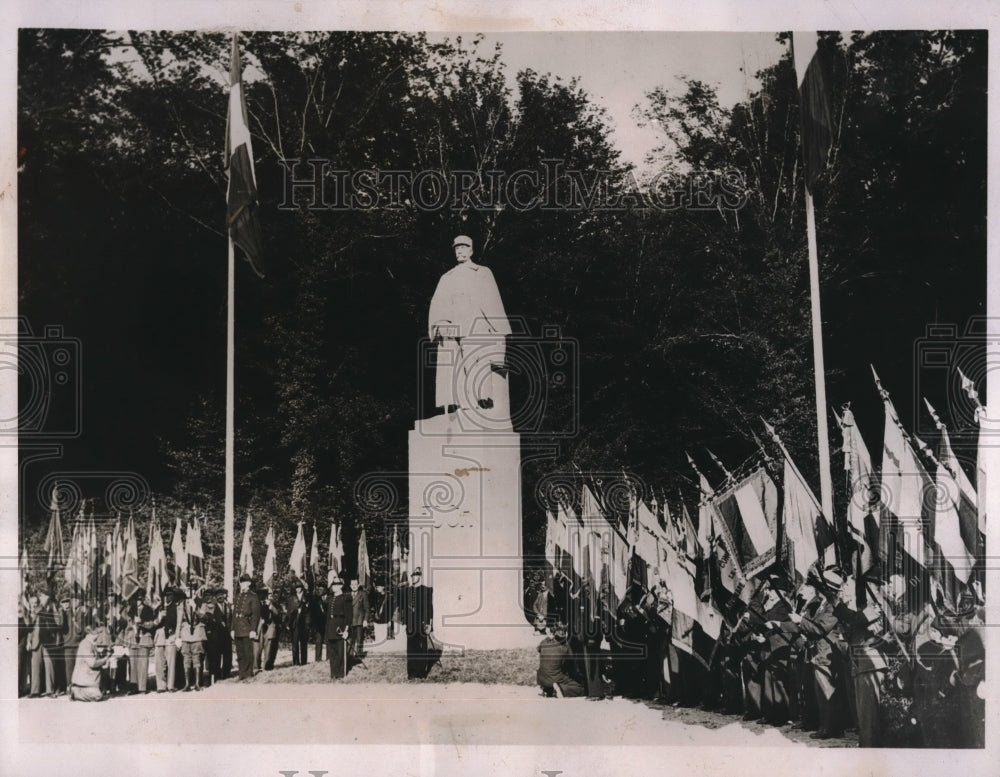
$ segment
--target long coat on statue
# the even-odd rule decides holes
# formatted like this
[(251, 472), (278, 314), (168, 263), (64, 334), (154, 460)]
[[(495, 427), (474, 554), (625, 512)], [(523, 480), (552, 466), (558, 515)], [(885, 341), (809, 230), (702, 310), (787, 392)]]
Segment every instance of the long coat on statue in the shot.
[(440, 406), (457, 405), (468, 408), (474, 406), (478, 400), (493, 399), (490, 364), (503, 365), (505, 361), (504, 337), (512, 333), (493, 273), (489, 268), (469, 261), (459, 263), (441, 277), (430, 304), (428, 332), (431, 340), (439, 339), (435, 387), (435, 405)]

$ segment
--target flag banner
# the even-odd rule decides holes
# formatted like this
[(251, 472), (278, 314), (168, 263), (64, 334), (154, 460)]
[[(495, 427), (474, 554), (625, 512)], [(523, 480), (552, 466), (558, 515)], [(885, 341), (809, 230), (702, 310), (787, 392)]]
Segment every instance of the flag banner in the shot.
[(616, 598), (620, 601), (624, 598), (628, 588), (628, 576), (629, 558), (631, 551), (624, 535), (617, 530), (612, 535), (612, 587)]
[(81, 522), (82, 518), (78, 517), (74, 523), (71, 540), (64, 573), (64, 578), (69, 590), (82, 590), (81, 570), (82, 566), (81, 559)]
[(306, 573), (306, 547), (303, 530), (303, 524), (300, 520), (298, 524), (297, 532), (289, 560), (289, 565), (293, 573), (300, 579), (305, 581)]
[(175, 582), (180, 583), (186, 577), (187, 563), (187, 556), (184, 547), (182, 533), (182, 522), (180, 516), (177, 516), (175, 524), (175, 529), (171, 545), (171, 550), (173, 557), (173, 563), (176, 569), (176, 577)]
[(904, 434), (891, 401), (885, 399), (886, 418), (883, 445), (881, 487), (883, 511), (880, 521), (880, 556), (884, 561), (884, 578), (900, 575), (905, 582), (908, 608), (913, 609), (921, 607), (928, 601), (930, 583), (927, 566), (933, 557), (926, 547), (928, 536), (933, 537), (933, 484)]
[(398, 537), (397, 527), (394, 525), (392, 535), (390, 557), (390, 574), (389, 585), (395, 585), (399, 580), (401, 568), (402, 555)]
[(133, 520), (130, 516), (123, 543), (124, 549), (121, 578), (121, 595), (126, 602), (136, 595), (139, 589), (138, 564), (138, 549)]
[(28, 582), (30, 574), (30, 568), (27, 555), (27, 549), (22, 547), (19, 564), (20, 586), (20, 592), (23, 597), (27, 594)]
[(984, 541), (978, 523), (978, 509), (979, 495), (966, 474), (952, 448), (947, 430), (942, 427), (942, 435), (939, 445), (938, 458), (957, 488), (958, 496), (955, 500), (959, 518), (959, 532), (965, 547), (974, 558), (980, 558), (984, 552)]
[(554, 513), (551, 509), (546, 509), (546, 525), (545, 548), (544, 554), (545, 558), (545, 581), (546, 587), (550, 594), (554, 591), (554, 576), (557, 566), (557, 537), (559, 530), (558, 522)]
[(95, 521), (92, 507), (91, 514), (88, 520), (86, 531), (85, 554), (85, 591), (90, 593), (92, 598), (99, 595), (100, 580), (103, 576), (103, 566), (101, 562)]
[(369, 585), (371, 581), (371, 576), (370, 563), (367, 545), (365, 529), (362, 529), (359, 540), (358, 551), (357, 576), (360, 589), (365, 590)]
[(312, 578), (314, 581), (319, 579), (320, 558), (319, 547), (319, 538), (317, 529), (314, 522), (313, 529), (312, 539), (309, 557), (309, 567)]
[[(252, 553), (252, 515), (248, 512), (245, 524), (241, 548), (238, 565), (240, 574), (247, 574), (252, 577), (255, 571)], [(301, 534), (301, 524), (299, 530)]]
[(272, 587), (274, 583), (274, 579), (276, 568), (276, 553), (273, 526), (270, 525), (265, 539), (266, 551), (263, 569), (263, 581), (266, 586)]
[(53, 487), (50, 503), (50, 521), (44, 547), (47, 554), (47, 571), (49, 575), (53, 575), (57, 569), (62, 567), (67, 562), (64, 548), (60, 515), (57, 500), (57, 487)]
[(197, 586), (205, 581), (204, 560), (204, 553), (201, 538), (201, 528), (197, 516), (193, 516), (193, 522), (189, 525), (187, 537), (188, 577), (192, 586)]
[(120, 514), (116, 517), (116, 521), (113, 533), (113, 541), (112, 588), (116, 594), (122, 595), (125, 546), (127, 539), (127, 534), (123, 534), (121, 527)]
[(954, 477), (943, 464), (939, 462), (934, 483), (934, 529), (933, 540), (944, 561), (958, 580), (968, 585), (976, 559), (966, 546), (961, 531), (958, 505), (962, 497)]
[(849, 496), (847, 508), (847, 522), (850, 535), (860, 548), (860, 569), (863, 574), (877, 564), (878, 508), (873, 503), (873, 496), (877, 499), (877, 491), (873, 492), (873, 486), (877, 485), (872, 473), (872, 466), (870, 454), (850, 409), (845, 409), (840, 424), (843, 437), (843, 449)]
[(824, 169), (833, 140), (833, 124), (831, 116), (829, 81), (818, 46), (818, 34), (814, 32), (795, 32), (793, 36), (793, 55), (800, 97), (799, 105), (800, 115), (801, 138), (807, 188), (812, 191), (817, 178)]
[(328, 575), (328, 583), (334, 576), (339, 577), (343, 575), (343, 561), (344, 551), (341, 539), (340, 528), (336, 522), (331, 522), (331, 528), (329, 554)]
[(150, 523), (149, 558), (147, 572), (147, 592), (151, 595), (161, 596), (166, 583), (166, 555), (154, 508), (153, 516)]
[(230, 81), (230, 94), (227, 121), (225, 160), (229, 177), (227, 195), (227, 229), (233, 244), (241, 249), (246, 259), (259, 277), (263, 277), (262, 265), (263, 251), (258, 215), (258, 200), (253, 155), (242, 78), (242, 71), (237, 38), (234, 34), (232, 44)]
[(762, 466), (743, 479), (721, 491), (713, 499), (716, 535), (723, 538), (726, 551), (734, 554), (740, 569), (747, 578), (752, 577), (774, 561), (776, 557), (775, 541), (778, 511), (778, 489)]
[(784, 469), (784, 496), (782, 512), (784, 530), (790, 545), (792, 565), (796, 573), (804, 580), (810, 567), (823, 558), (825, 549), (834, 543), (835, 537), (833, 528), (822, 514), (819, 502), (809, 487), (802, 479), (798, 470), (790, 460), (786, 459)]
[(113, 533), (110, 531), (106, 533), (103, 554), (103, 573), (101, 577), (101, 584), (102, 592), (105, 596), (109, 593), (121, 593), (115, 590), (114, 583), (115, 567), (115, 554)]

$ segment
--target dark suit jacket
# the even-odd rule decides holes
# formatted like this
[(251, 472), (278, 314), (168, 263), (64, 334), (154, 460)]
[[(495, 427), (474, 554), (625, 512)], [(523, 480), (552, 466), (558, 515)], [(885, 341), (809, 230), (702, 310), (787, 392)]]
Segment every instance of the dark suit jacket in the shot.
[(291, 634), (303, 637), (308, 635), (310, 601), (309, 595), (304, 594), (301, 600), (293, 593), (287, 597), (285, 608), (286, 612), (286, 623)]
[(424, 633), (424, 626), (432, 624), (433, 616), (433, 597), (432, 588), (422, 585), (406, 588), (405, 613), (405, 622), (408, 635), (419, 635)]
[(252, 590), (245, 593), (239, 591), (235, 596), (231, 619), (231, 630), (236, 638), (249, 637), (250, 631), (256, 631), (260, 622), (260, 604), (258, 596)]
[(325, 635), (327, 640), (343, 639), (342, 632), (351, 624), (352, 614), (351, 596), (342, 593), (330, 599), (326, 623)]
[(352, 626), (362, 626), (363, 622), (370, 619), (370, 609), (368, 595), (366, 591), (360, 590), (351, 594), (352, 606)]

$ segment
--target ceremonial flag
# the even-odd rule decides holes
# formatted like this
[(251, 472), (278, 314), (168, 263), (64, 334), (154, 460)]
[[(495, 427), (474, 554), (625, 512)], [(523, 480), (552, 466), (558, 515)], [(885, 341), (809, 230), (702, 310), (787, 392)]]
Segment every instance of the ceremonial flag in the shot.
[(360, 535), (358, 550), (358, 554), (357, 575), (360, 589), (365, 590), (369, 585), (371, 579), (370, 564), (366, 538), (366, 533), (363, 528)]
[(112, 531), (107, 531), (106, 535), (104, 548), (103, 561), (102, 588), (105, 595), (109, 593), (120, 593), (120, 591), (115, 591), (115, 562), (116, 558), (115, 554), (114, 539)]
[(192, 586), (198, 586), (205, 580), (204, 557), (201, 536), (201, 529), (197, 514), (193, 512), (192, 521), (188, 529), (187, 540), (188, 576)]
[[(885, 418), (881, 480), (884, 512), (880, 522), (880, 553), (886, 564), (885, 578), (901, 573), (908, 589), (908, 605), (912, 608), (920, 606), (927, 601), (928, 587), (925, 524), (929, 526), (933, 518), (933, 499), (925, 498), (933, 487), (933, 483), (916, 456), (887, 392), (883, 390), (876, 374), (876, 385), (884, 402)], [(896, 595), (902, 592), (891, 592)]]
[(138, 550), (133, 519), (130, 515), (123, 541), (123, 548), (124, 552), (122, 566), (120, 587), (122, 598), (126, 601), (130, 600), (139, 590), (138, 567)]
[(834, 531), (823, 515), (818, 500), (791, 460), (786, 458), (784, 470), (784, 495), (782, 511), (784, 530), (787, 538), (791, 544), (793, 567), (804, 580), (810, 567), (824, 557), (824, 549), (834, 542)]
[[(986, 441), (984, 435), (980, 432), (978, 442), (976, 480), (978, 530), (982, 536), (986, 534), (987, 517), (986, 504), (986, 480), (984, 446)], [(985, 408), (981, 403), (974, 382), (963, 374), (959, 368), (958, 373), (961, 383), (961, 387), (975, 406), (975, 420), (982, 428), (982, 420), (985, 416)]]
[(26, 547), (22, 547), (19, 564), (20, 584), (21, 588), (20, 589), (22, 596), (26, 595), (30, 571)]
[(82, 504), (80, 512), (74, 524), (69, 553), (64, 575), (69, 589), (82, 591), (84, 587), (84, 519)]
[(800, 96), (800, 122), (806, 185), (812, 191), (816, 180), (824, 168), (833, 140), (833, 125), (831, 114), (828, 80), (818, 46), (818, 34), (814, 32), (793, 33), (793, 56)]
[(776, 556), (776, 534), (778, 510), (778, 489), (762, 467), (715, 495), (712, 501), (715, 508), (713, 516), (716, 536), (722, 538), (729, 552), (735, 552), (739, 567), (747, 578), (752, 577), (773, 562)]
[[(254, 564), (252, 554), (252, 516), (248, 510), (244, 530), (239, 562), (240, 575), (247, 574), (252, 577), (254, 573)], [(301, 532), (301, 523), (300, 525), (300, 534)]]
[(334, 576), (339, 577), (343, 575), (343, 561), (344, 551), (341, 538), (340, 528), (336, 522), (331, 522), (330, 547), (329, 552), (328, 581), (332, 579)]
[(938, 453), (935, 482), (934, 541), (956, 578), (968, 586), (976, 558), (978, 531), (976, 513), (976, 494), (953, 452), (946, 427), (937, 415), (930, 403), (925, 398), (925, 403), (941, 434)]
[(289, 563), (291, 569), (295, 576), (304, 581), (306, 576), (306, 545), (303, 530), (303, 522), (299, 520), (296, 536), (290, 556)]
[(147, 573), (147, 591), (150, 596), (156, 595), (161, 597), (165, 582), (167, 561), (161, 533), (159, 528), (154, 505), (150, 523), (149, 554)]
[(270, 587), (273, 585), (276, 568), (276, 552), (273, 525), (270, 525), (265, 539), (266, 551), (263, 569), (263, 581), (266, 586)]
[(873, 498), (877, 498), (877, 491), (873, 494), (874, 481), (870, 454), (850, 409), (846, 407), (840, 422), (843, 438), (844, 467), (846, 472), (849, 495), (847, 510), (848, 531), (860, 549), (860, 573), (868, 572), (877, 562), (877, 549), (879, 529), (878, 523), (879, 513), (877, 508), (873, 510)]
[(390, 557), (390, 578), (389, 585), (394, 586), (398, 583), (401, 567), (402, 555), (398, 537), (397, 527), (394, 524), (391, 542)]
[(48, 555), (47, 564), (47, 572), (50, 576), (54, 574), (57, 568), (66, 564), (60, 516), (57, 500), (57, 487), (54, 487), (50, 498), (50, 521), (44, 547)]
[(309, 557), (309, 567), (313, 580), (319, 579), (319, 563), (320, 561), (319, 550), (318, 532), (314, 521), (312, 540)]
[[(546, 509), (545, 561), (545, 582), (547, 590), (552, 594), (554, 591), (554, 577), (557, 561), (557, 549), (556, 538), (558, 530), (558, 523), (554, 513), (551, 509)], [(394, 531), (394, 544), (395, 542), (395, 529)]]
[(177, 516), (175, 523), (175, 529), (171, 545), (173, 560), (176, 570), (176, 578), (175, 582), (179, 584), (185, 579), (187, 567), (187, 555), (184, 548), (182, 533), (182, 524), (181, 517)]
[(122, 594), (125, 546), (127, 542), (127, 537), (122, 531), (120, 520), (120, 511), (116, 515), (116, 521), (113, 533), (113, 542), (114, 548), (112, 570), (112, 586), (114, 591), (118, 594)]
[(93, 504), (86, 528), (84, 549), (85, 591), (90, 592), (94, 598), (99, 594), (99, 582), (103, 572), (98, 544), (96, 524), (94, 518)]
[(259, 277), (263, 277), (262, 266), (263, 249), (260, 228), (257, 214), (258, 202), (253, 155), (242, 81), (242, 69), (237, 38), (234, 33), (232, 44), (229, 105), (228, 110), (225, 157), (228, 176), (227, 205), (227, 229), (233, 244), (241, 249), (253, 270)]

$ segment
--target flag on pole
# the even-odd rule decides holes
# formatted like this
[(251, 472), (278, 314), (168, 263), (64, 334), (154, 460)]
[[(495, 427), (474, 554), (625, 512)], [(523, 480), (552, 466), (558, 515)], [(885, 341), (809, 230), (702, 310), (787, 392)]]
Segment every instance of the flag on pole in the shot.
[(196, 587), (205, 581), (204, 555), (201, 537), (201, 529), (197, 514), (193, 510), (192, 522), (189, 526), (187, 537), (188, 577), (192, 587)]
[(120, 588), (122, 597), (126, 602), (137, 593), (139, 588), (138, 569), (138, 550), (133, 519), (131, 514), (123, 538), (124, 552), (122, 566)]
[(263, 248), (257, 212), (258, 202), (253, 155), (245, 99), (242, 82), (242, 71), (238, 43), (238, 36), (234, 34), (232, 42), (229, 101), (227, 123), (225, 162), (228, 173), (227, 208), (227, 228), (232, 243), (240, 248), (253, 270), (259, 277), (263, 277), (262, 266)]
[(28, 586), (28, 582), (30, 573), (30, 569), (28, 560), (26, 547), (22, 547), (19, 564), (20, 584), (20, 591), (22, 596), (26, 595)]
[(91, 512), (87, 523), (84, 550), (85, 563), (84, 567), (86, 580), (85, 585), (85, 591), (89, 591), (92, 597), (96, 597), (99, 593), (99, 580), (103, 570), (101, 566), (93, 504), (91, 504)]
[(275, 572), (276, 570), (276, 552), (273, 525), (269, 525), (268, 531), (265, 539), (266, 551), (263, 569), (263, 581), (265, 585), (269, 587), (273, 586)]
[(64, 549), (60, 515), (57, 500), (57, 487), (52, 490), (50, 502), (50, 521), (44, 547), (48, 555), (47, 564), (47, 572), (50, 576), (55, 574), (56, 569), (64, 565), (66, 561)]
[(123, 533), (120, 520), (121, 516), (120, 511), (116, 514), (116, 520), (113, 532), (113, 539), (114, 551), (112, 569), (112, 586), (114, 591), (118, 594), (122, 594), (125, 546), (127, 541), (127, 535)]
[(825, 166), (833, 140), (833, 124), (831, 116), (829, 82), (818, 46), (819, 36), (814, 32), (795, 32), (793, 36), (793, 56), (800, 97), (800, 122), (806, 185), (811, 192), (818, 177)]
[(147, 572), (147, 593), (151, 596), (161, 596), (165, 583), (167, 561), (161, 533), (159, 527), (154, 503), (150, 522), (149, 551), (149, 556)]
[(254, 564), (252, 554), (252, 544), (251, 540), (252, 526), (252, 517), (248, 510), (244, 531), (239, 561), (239, 566), (240, 574), (247, 574), (252, 577), (254, 573)]
[[(984, 436), (980, 431), (977, 456), (976, 483), (978, 529), (981, 535), (986, 535), (987, 516), (986, 507), (986, 485), (985, 458), (983, 450), (986, 443)], [(974, 382), (965, 376), (959, 368), (958, 373), (961, 383), (961, 387), (975, 406), (975, 420), (982, 428), (982, 420), (985, 416), (985, 408), (981, 403)]]
[(299, 520), (296, 536), (290, 556), (289, 563), (292, 572), (301, 580), (305, 581), (306, 573), (306, 557), (307, 553), (303, 530), (303, 522)]
[(849, 533), (860, 549), (860, 571), (863, 575), (877, 563), (879, 509), (872, 503), (878, 492), (873, 493), (874, 481), (870, 454), (850, 409), (845, 407), (840, 423), (843, 439), (844, 466), (847, 477), (849, 500), (847, 507), (847, 521)]
[(925, 403), (941, 435), (938, 452), (935, 479), (934, 541), (956, 578), (968, 586), (976, 558), (978, 531), (976, 515), (976, 494), (960, 465), (951, 447), (947, 429), (926, 398)]
[(369, 585), (371, 578), (369, 555), (368, 553), (365, 530), (362, 529), (359, 540), (358, 553), (357, 576), (361, 590), (365, 590)]
[(309, 557), (309, 567), (313, 580), (319, 580), (319, 565), (320, 561), (318, 532), (314, 521), (311, 547)]
[(818, 500), (793, 463), (786, 458), (784, 470), (784, 495), (782, 511), (784, 531), (791, 544), (793, 566), (798, 575), (805, 579), (811, 566), (823, 558), (825, 548), (834, 542), (834, 533), (822, 513)]
[(329, 550), (328, 579), (328, 583), (335, 577), (341, 577), (343, 573), (343, 561), (344, 551), (341, 539), (340, 528), (336, 522), (332, 520), (331, 527)]

